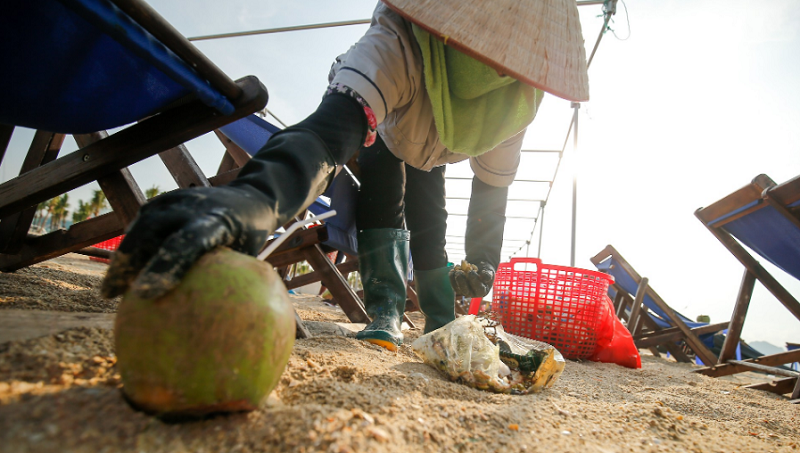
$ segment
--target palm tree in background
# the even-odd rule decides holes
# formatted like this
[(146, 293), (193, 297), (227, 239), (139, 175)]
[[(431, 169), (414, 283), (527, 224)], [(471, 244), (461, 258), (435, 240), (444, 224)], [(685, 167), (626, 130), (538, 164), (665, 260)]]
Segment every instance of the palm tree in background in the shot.
[(68, 201), (68, 194), (63, 194), (62, 196), (54, 198), (51, 201), (52, 210), (51, 213), (50, 226), (51, 230), (62, 228), (65, 219), (68, 213), (69, 204)]
[(106, 196), (102, 190), (94, 190), (92, 198), (88, 204), (89, 208), (89, 217), (97, 217), (101, 211), (107, 207), (106, 200)]
[(51, 212), (50, 205), (50, 200), (42, 202), (38, 204), (36, 208), (36, 212), (32, 223), (35, 227), (43, 229), (46, 222)]
[(72, 214), (72, 218), (73, 224), (87, 219), (92, 215), (92, 207), (91, 203), (84, 203), (83, 200), (79, 200), (79, 204), (77, 210)]
[(153, 198), (161, 193), (161, 192), (158, 186), (155, 185), (145, 191), (145, 195), (147, 199), (149, 199)]

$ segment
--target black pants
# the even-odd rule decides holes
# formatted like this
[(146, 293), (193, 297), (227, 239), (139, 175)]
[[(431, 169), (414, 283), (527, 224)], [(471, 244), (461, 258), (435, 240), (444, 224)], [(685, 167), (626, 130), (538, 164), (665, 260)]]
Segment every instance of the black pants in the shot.
[(445, 240), (447, 213), (445, 209), (445, 166), (436, 167), (429, 172), (422, 171), (407, 165), (391, 153), (379, 136), (375, 143), (370, 147), (361, 149), (358, 159), (360, 169), (361, 183), (356, 213), (356, 225), (359, 230), (378, 228), (410, 229), (410, 250), (415, 269), (424, 271), (444, 267), (447, 263), (447, 255), (445, 249)]

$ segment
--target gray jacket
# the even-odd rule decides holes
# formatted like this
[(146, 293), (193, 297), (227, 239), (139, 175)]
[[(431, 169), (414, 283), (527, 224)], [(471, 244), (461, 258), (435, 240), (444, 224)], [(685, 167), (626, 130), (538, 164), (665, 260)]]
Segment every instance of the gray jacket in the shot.
[(370, 27), (364, 36), (344, 54), (336, 58), (329, 76), (329, 82), (344, 85), (354, 90), (363, 97), (375, 113), (378, 125), (377, 131), (391, 152), (397, 157), (413, 167), (427, 171), (434, 167), (469, 159), (474, 174), (482, 181), (492, 186), (501, 187), (509, 186), (515, 177), (519, 162), (524, 130), (502, 143), (494, 149), (476, 157), (451, 152), (439, 140), (431, 105), (424, 82), (422, 57), (410, 23), (380, 2), (374, 12)]

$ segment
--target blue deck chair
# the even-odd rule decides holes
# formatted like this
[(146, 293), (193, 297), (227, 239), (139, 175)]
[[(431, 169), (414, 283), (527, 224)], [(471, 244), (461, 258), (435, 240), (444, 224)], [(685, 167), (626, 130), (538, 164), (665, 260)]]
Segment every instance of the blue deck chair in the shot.
[[(120, 234), (146, 200), (126, 167), (159, 153), (180, 185), (211, 185), (181, 144), (265, 107), (268, 93), (256, 77), (249, 76), (233, 82), (142, 0), (11, 0), (4, 2), (0, 20), (0, 57), (4, 63), (0, 76), (0, 161), (5, 154), (15, 126), (37, 130), (19, 176), (0, 185), (0, 270), (9, 271), (80, 249)], [(69, 229), (33, 238), (27, 236), (37, 204), (93, 181), (98, 182), (115, 212), (75, 224)], [(65, 134), (73, 134), (80, 148), (77, 152), (57, 158)], [(109, 136), (105, 130), (122, 127), (119, 131)]]
[[(756, 280), (760, 282), (783, 304), (790, 313), (800, 320), (800, 304), (795, 297), (772, 276), (756, 259), (751, 252), (766, 260), (796, 279), (800, 279), (800, 176), (779, 185), (767, 176), (762, 174), (753, 179), (749, 184), (708, 206), (697, 210), (694, 214), (720, 242), (741, 262), (745, 269), (736, 303), (728, 330), (728, 335), (719, 357), (719, 365), (703, 374), (716, 375), (733, 374), (748, 369), (744, 362), (731, 363), (733, 347), (738, 341), (746, 317)], [(759, 367), (772, 367), (800, 360), (800, 351), (791, 351), (758, 358)], [(795, 394), (800, 394), (800, 381), (795, 377)]]
[[(332, 249), (342, 251), (352, 256), (357, 255), (357, 249), (355, 219), (355, 202), (359, 184), (354, 175), (345, 167), (335, 178), (331, 185), (322, 196), (315, 201), (308, 209), (314, 214), (319, 215), (332, 209), (336, 210), (337, 215), (327, 220), (328, 239), (323, 243)], [(273, 134), (281, 129), (256, 115), (250, 115), (241, 120), (224, 126), (219, 129), (222, 133), (251, 157), (262, 148)]]
[(728, 322), (711, 324), (693, 321), (670, 307), (649, 284), (649, 279), (641, 277), (613, 246), (609, 245), (590, 260), (601, 271), (608, 273), (615, 278), (615, 283), (609, 287), (609, 295), (615, 302), (617, 313), (628, 320), (628, 327), (638, 348), (648, 348), (656, 353), (655, 346), (662, 346), (679, 361), (690, 362), (690, 358), (677, 346), (677, 342), (684, 342), (700, 361), (708, 365), (716, 363), (717, 357), (712, 350), (714, 346), (714, 335), (720, 332), (728, 326)]
[[(319, 280), (327, 288), (352, 322), (356, 323), (369, 321), (358, 296), (347, 283), (343, 275), (358, 270), (357, 249), (357, 232), (355, 224), (355, 206), (359, 184), (358, 180), (345, 166), (334, 179), (332, 183), (323, 195), (316, 200), (308, 209), (312, 214), (319, 215), (332, 209), (338, 212), (335, 216), (325, 220), (324, 228), (313, 228), (303, 231), (298, 231), (279, 248), (268, 259), (276, 268), (304, 260), (309, 262), (315, 271), (310, 274), (296, 277), (284, 282), (290, 290)], [(219, 132), (236, 146), (227, 145), (231, 153), (244, 153), (251, 156), (260, 150), (273, 134), (281, 129), (255, 115), (251, 115), (240, 120), (220, 128)], [(326, 253), (337, 251), (336, 261), (332, 263)], [(415, 326), (407, 316), (403, 319), (412, 327)], [(325, 232), (322, 236), (315, 234)]]

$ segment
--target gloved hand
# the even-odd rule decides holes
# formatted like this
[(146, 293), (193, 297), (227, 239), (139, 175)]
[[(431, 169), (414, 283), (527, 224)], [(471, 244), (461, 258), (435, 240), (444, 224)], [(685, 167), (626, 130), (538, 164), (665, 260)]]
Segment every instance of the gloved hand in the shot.
[[(456, 293), (469, 297), (483, 297), (492, 289), (496, 270), (499, 264), (503, 238), (508, 187), (495, 187), (487, 184), (474, 177), (472, 186), (465, 237), (465, 244), (466, 260), (462, 266), (455, 267), (450, 273), (451, 283)], [(470, 269), (465, 268), (471, 263)]]
[(142, 207), (115, 254), (103, 283), (102, 292), (104, 297), (113, 297), (125, 292), (129, 286), (140, 296), (146, 298), (156, 298), (177, 285), (193, 263), (205, 253), (218, 246), (228, 246), (235, 250), (252, 255), (256, 255), (270, 233), (276, 229), (278, 219), (266, 196), (248, 186), (236, 187), (198, 188), (178, 190), (158, 196)]
[(456, 293), (468, 297), (484, 297), (492, 288), (495, 276), (495, 267), (489, 262), (483, 261), (473, 264), (463, 261), (461, 265), (457, 265), (449, 272), (449, 276), (451, 284)]
[(244, 253), (256, 255), (272, 232), (290, 220), (323, 193), (332, 179), (336, 165), (345, 163), (365, 140), (367, 122), (363, 109), (355, 100), (343, 95), (332, 95), (325, 98), (315, 113), (299, 124), (276, 133), (258, 153), (243, 167), (235, 180), (224, 187), (181, 189), (156, 197), (141, 208), (137, 217), (128, 228), (126, 236), (115, 254), (101, 288), (104, 297), (113, 297), (124, 293), (130, 288), (142, 298), (157, 298), (176, 286), (196, 260), (216, 246), (227, 246)]

